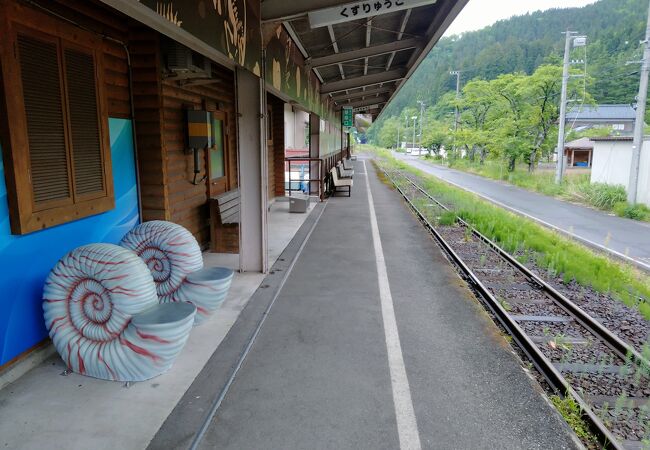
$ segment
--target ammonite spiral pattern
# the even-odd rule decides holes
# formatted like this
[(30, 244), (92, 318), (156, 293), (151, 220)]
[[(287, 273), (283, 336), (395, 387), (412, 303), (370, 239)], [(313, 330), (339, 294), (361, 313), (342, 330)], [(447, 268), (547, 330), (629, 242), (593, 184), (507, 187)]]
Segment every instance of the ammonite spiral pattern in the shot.
[[(103, 379), (125, 381), (139, 381), (153, 377), (168, 369), (186, 341), (194, 318), (194, 308), (179, 308), (175, 311), (162, 310), (157, 300), (155, 286), (150, 272), (140, 258), (133, 252), (113, 244), (92, 244), (77, 248), (62, 258), (50, 273), (45, 283), (43, 304), (45, 324), (56, 348), (69, 369), (79, 373)], [(155, 316), (161, 320), (155, 322), (150, 319)]]
[(233, 270), (222, 268), (203, 269), (202, 253), (196, 240), (190, 232), (180, 225), (164, 221), (150, 221), (137, 226), (123, 238), (121, 245), (132, 250), (143, 259), (151, 271), (155, 282), (160, 303), (177, 302), (187, 302), (196, 306), (197, 310), (195, 324), (202, 322), (221, 305), (229, 289), (233, 276)]
[(188, 274), (200, 270), (203, 266), (202, 254), (199, 246), (195, 238), (188, 230), (181, 226), (167, 221), (149, 221), (135, 227), (123, 237), (120, 245), (133, 251), (144, 260), (150, 270), (156, 284), (156, 289), (161, 302), (173, 301), (173, 295), (179, 288)]

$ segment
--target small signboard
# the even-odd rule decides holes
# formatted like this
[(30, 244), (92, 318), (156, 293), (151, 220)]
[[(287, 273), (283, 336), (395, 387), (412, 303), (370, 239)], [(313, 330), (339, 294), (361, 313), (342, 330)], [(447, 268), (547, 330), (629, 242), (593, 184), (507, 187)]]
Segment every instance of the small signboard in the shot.
[(308, 13), (309, 22), (312, 29), (325, 26), (384, 14), (436, 3), (436, 0), (368, 0), (366, 1), (358, 1), (324, 9), (316, 10)]
[(574, 48), (579, 47), (583, 47), (587, 45), (587, 37), (585, 36), (578, 36), (573, 39), (573, 46)]
[(342, 110), (342, 126), (345, 127), (352, 127), (353, 125), (353, 109), (352, 107), (344, 106)]
[(372, 104), (374, 105), (369, 105), (355, 108), (354, 107), (353, 112), (362, 112), (367, 111), (373, 109), (375, 109), (379, 107), (379, 104)]

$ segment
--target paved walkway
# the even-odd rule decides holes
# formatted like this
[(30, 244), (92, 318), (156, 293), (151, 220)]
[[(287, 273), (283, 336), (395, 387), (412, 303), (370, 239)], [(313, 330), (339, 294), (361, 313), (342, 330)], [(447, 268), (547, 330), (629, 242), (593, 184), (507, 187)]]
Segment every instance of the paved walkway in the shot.
[(650, 271), (650, 224), (610, 215), (604, 212), (560, 200), (513, 186), (509, 184), (489, 179), (476, 175), (429, 163), (417, 157), (394, 153), (397, 158), (420, 170), (475, 193), (493, 202), (541, 222), (545, 225), (571, 235), (591, 246), (614, 254), (633, 263), (642, 268)]
[(195, 436), (211, 405), (220, 407), (207, 423), (197, 448), (243, 449), (388, 449), (404, 448), (467, 449), (555, 449), (576, 448), (570, 431), (540, 393), (483, 310), (397, 194), (379, 181), (369, 161), (356, 161), (353, 196), (330, 199), (297, 258), (278, 294), (262, 316), (266, 319), (256, 335), (251, 313), (263, 309), (259, 300), (252, 300), (231, 330), (230, 336), (257, 336), (222, 402), (213, 403), (220, 391), (213, 385), (224, 367), (235, 366), (219, 355), (232, 350), (227, 338), (154, 438), (149, 448), (186, 448)]

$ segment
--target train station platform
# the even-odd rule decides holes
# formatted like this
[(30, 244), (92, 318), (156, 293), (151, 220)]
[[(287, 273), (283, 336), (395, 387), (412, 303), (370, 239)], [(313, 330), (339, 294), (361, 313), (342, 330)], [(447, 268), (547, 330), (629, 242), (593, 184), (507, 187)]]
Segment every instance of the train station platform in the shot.
[[(16, 449), (48, 448), (55, 449), (209, 449), (434, 449), (559, 449), (579, 447), (572, 432), (549, 403), (477, 301), (395, 191), (381, 182), (370, 161), (361, 158), (356, 162), (352, 197), (335, 197), (314, 206), (309, 215), (278, 216), (271, 229), (287, 241), (274, 243), (277, 258), (269, 274), (238, 274), (220, 313), (195, 330), (172, 370), (156, 378), (129, 386), (72, 374), (59, 376), (65, 367), (56, 354), (0, 391), (0, 447)], [(281, 213), (286, 204), (275, 205)]]
[(356, 161), (352, 197), (335, 197), (316, 207), (220, 345), (149, 444), (150, 449), (188, 448), (251, 449), (387, 449), (404, 448), (471, 449), (484, 448), (515, 449), (577, 448), (573, 434), (544, 397), (497, 329), (429, 236), (402, 203), (400, 196), (380, 181), (370, 161)]

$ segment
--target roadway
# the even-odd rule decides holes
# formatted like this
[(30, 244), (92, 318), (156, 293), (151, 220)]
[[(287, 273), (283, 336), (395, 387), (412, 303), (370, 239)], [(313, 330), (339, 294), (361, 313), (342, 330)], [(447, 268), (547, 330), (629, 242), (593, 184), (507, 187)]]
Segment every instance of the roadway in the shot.
[(418, 157), (397, 153), (393, 153), (396, 158), (426, 173), (478, 195), (496, 204), (570, 236), (596, 249), (610, 253), (650, 272), (650, 224), (619, 217), (588, 207), (564, 201), (520, 188), (507, 183), (494, 180), (431, 163)]

